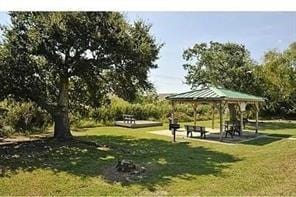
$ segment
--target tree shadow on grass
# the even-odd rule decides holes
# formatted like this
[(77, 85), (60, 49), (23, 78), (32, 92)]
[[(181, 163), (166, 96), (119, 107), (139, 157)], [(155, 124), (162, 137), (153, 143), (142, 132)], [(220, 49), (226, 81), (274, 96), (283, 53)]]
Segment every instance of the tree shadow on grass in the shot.
[(250, 140), (244, 141), (241, 143), (244, 144), (251, 145), (262, 146), (273, 143), (274, 142), (280, 141), (286, 138), (292, 137), (292, 135), (286, 134), (278, 134), (266, 133), (268, 134), (264, 134), (264, 136), (261, 136)]
[(285, 138), (289, 138), (293, 136), (294, 135), (287, 134), (273, 133), (265, 133), (265, 135), (272, 137), (281, 139)]
[(263, 137), (259, 137), (261, 138), (257, 138), (250, 140), (242, 142), (242, 144), (250, 145), (261, 146), (267, 145), (275, 142), (278, 141), (282, 140), (282, 138), (277, 138)]
[(295, 123), (279, 122), (261, 122), (263, 123), (259, 123), (260, 130), (264, 130), (262, 131), (269, 130), (276, 130), (291, 129), (295, 129), (296, 131), (296, 125)]
[[(287, 138), (292, 137), (296, 135), (296, 124), (291, 122), (292, 123), (284, 122), (263, 122), (259, 124), (259, 133), (262, 134), (273, 137), (282, 138)], [(255, 128), (255, 122), (252, 126), (252, 128)], [(249, 127), (250, 129), (250, 125), (248, 125)], [(276, 139), (275, 141), (277, 141)]]
[[(59, 142), (52, 139), (33, 141), (0, 146), (0, 167), (2, 167), (2, 176), (9, 176), (16, 173), (20, 170), (29, 172), (38, 169), (48, 169), (57, 172), (65, 172), (85, 178), (90, 177), (103, 177), (108, 183), (120, 182), (124, 185), (139, 184), (151, 191), (154, 191), (156, 185), (160, 185), (168, 183), (175, 177), (183, 179), (191, 179), (193, 175), (205, 175), (209, 174), (217, 176), (222, 176), (221, 172), (224, 168), (228, 168), (231, 164), (240, 160), (232, 155), (216, 151), (200, 146), (194, 147), (187, 143), (172, 143), (169, 141), (154, 139), (137, 139), (126, 136), (88, 136), (79, 138), (84, 140), (93, 141), (99, 144), (109, 146), (95, 146), (75, 141), (63, 142)], [(145, 166), (147, 170), (143, 179), (136, 182), (126, 182), (113, 179), (106, 169), (114, 168), (117, 162), (121, 158), (129, 159), (140, 165)]]

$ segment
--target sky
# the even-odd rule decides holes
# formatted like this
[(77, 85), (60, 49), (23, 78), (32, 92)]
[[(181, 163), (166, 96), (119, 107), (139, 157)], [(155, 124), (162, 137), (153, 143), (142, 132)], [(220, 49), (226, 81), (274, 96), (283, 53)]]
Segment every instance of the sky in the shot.
[[(272, 49), (285, 50), (292, 42), (296, 41), (296, 12), (125, 12), (124, 14), (130, 22), (139, 19), (151, 24), (151, 33), (159, 43), (165, 43), (159, 54), (159, 60), (157, 60), (158, 68), (150, 71), (149, 78), (154, 84), (158, 93), (176, 93), (190, 90), (190, 86), (185, 84), (185, 78), (186, 72), (183, 68), (184, 61), (182, 58), (183, 51), (196, 43), (213, 41), (224, 42), (233, 42), (245, 45), (250, 52), (252, 58), (260, 63), (265, 52)], [(0, 15), (0, 24), (9, 24), (9, 18), (7, 14), (2, 12)]]

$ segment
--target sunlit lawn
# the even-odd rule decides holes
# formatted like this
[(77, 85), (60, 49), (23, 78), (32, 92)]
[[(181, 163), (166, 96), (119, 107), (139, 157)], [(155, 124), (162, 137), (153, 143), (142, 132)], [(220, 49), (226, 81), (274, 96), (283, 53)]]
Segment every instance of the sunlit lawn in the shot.
[[(5, 169), (0, 178), (0, 195), (296, 195), (296, 140), (286, 138), (296, 135), (296, 123), (266, 123), (260, 126), (262, 132), (283, 138), (259, 138), (247, 143), (229, 145), (189, 140), (185, 143), (171, 143), (170, 137), (151, 134), (149, 131), (166, 129), (166, 126), (140, 129), (131, 129), (115, 127), (101, 127), (79, 130), (81, 131), (73, 133), (81, 139), (97, 142), (99, 144), (108, 146), (103, 148), (76, 142), (63, 143), (50, 140), (13, 146), (0, 146), (1, 159), (0, 166)], [(147, 170), (143, 177), (136, 181), (115, 181), (110, 172), (120, 158), (130, 159), (140, 165), (145, 166)], [(210, 121), (199, 122), (200, 125), (211, 126)]]

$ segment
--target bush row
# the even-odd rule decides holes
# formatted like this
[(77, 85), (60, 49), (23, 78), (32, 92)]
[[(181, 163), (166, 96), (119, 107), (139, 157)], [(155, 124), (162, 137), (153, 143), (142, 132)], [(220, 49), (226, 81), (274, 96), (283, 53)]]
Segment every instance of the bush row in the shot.
[[(158, 101), (151, 103), (142, 104), (136, 103), (138, 104), (132, 104), (122, 100), (118, 98), (112, 98), (110, 106), (105, 106), (100, 108), (96, 110), (91, 110), (90, 116), (95, 120), (99, 122), (107, 123), (109, 122), (113, 122), (117, 120), (122, 120), (122, 114), (130, 114), (134, 115), (136, 119), (141, 120), (156, 120), (164, 122), (167, 122), (171, 112), (172, 108), (168, 101)], [(180, 121), (192, 121), (194, 112), (192, 106), (184, 104), (180, 104), (176, 106), (175, 117)], [(199, 120), (210, 119), (209, 110), (209, 106), (200, 106), (197, 110), (197, 117)]]
[[(113, 125), (115, 120), (122, 120), (123, 114), (133, 114), (137, 120), (155, 120), (163, 122), (168, 122), (168, 119), (172, 111), (172, 107), (168, 101), (162, 100), (163, 101), (157, 100), (151, 102), (135, 103), (130, 103), (116, 97), (112, 97), (110, 105), (103, 106), (97, 109), (90, 109), (88, 115), (70, 114), (70, 121), (72, 127), (80, 128), (85, 127), (94, 127), (104, 125)], [(43, 130), (52, 123), (51, 117), (44, 111), (32, 103), (27, 102), (21, 103), (9, 100), (6, 100), (0, 103), (0, 136), (12, 134), (16, 132), (25, 133), (30, 133)], [(193, 121), (194, 113), (192, 106), (189, 104), (176, 104), (175, 117), (181, 122), (188, 122)], [(197, 109), (197, 120), (207, 120), (211, 119), (211, 106), (201, 105)], [(246, 106), (249, 108), (245, 114), (245, 117), (254, 117), (254, 111), (251, 106)]]
[(10, 100), (6, 100), (0, 103), (0, 136), (6, 136), (12, 134), (16, 132), (21, 133), (31, 133), (37, 131), (43, 130), (49, 125), (51, 121), (51, 117), (44, 111), (32, 103), (28, 102), (23, 102), (21, 103)]

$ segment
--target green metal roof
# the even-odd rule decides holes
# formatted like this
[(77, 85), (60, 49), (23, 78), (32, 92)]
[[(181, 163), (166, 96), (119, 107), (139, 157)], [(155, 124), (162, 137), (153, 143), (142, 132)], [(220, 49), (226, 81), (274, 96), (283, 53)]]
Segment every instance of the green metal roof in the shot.
[(247, 94), (222, 88), (214, 87), (206, 87), (208, 88), (203, 88), (196, 90), (191, 91), (178, 94), (176, 94), (166, 97), (166, 99), (171, 100), (196, 100), (207, 101), (226, 100), (251, 102), (253, 101), (260, 102), (264, 102), (264, 98), (255, 96), (250, 94)]

